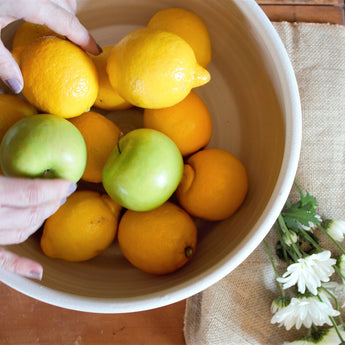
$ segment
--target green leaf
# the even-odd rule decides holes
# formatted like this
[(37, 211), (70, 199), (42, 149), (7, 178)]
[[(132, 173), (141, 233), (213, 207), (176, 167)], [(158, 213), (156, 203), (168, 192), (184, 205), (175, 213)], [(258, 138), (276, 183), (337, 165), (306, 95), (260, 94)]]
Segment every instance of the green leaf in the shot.
[(308, 193), (308, 191), (305, 195), (299, 187), (300, 193), (300, 200), (293, 204), (289, 201), (286, 202), (285, 207), (281, 214), (284, 219), (285, 223), (288, 228), (297, 232), (302, 229), (307, 230), (311, 227), (319, 225), (321, 222), (320, 218), (316, 212), (317, 203), (317, 199), (313, 196)]
[(300, 191), (300, 199), (301, 205), (302, 207), (307, 206), (308, 208), (316, 210), (317, 205), (317, 201), (316, 197), (313, 196), (308, 193), (310, 192), (308, 192), (305, 194), (304, 195), (302, 191)]

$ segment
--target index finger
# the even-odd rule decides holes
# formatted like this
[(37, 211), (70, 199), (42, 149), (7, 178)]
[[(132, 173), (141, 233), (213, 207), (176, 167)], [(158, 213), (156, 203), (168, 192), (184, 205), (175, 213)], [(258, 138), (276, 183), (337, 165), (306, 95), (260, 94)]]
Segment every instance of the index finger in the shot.
[(19, 19), (23, 19), (36, 24), (44, 24), (57, 33), (65, 36), (73, 42), (92, 54), (97, 55), (102, 51), (86, 28), (81, 24), (75, 14), (55, 2), (46, 0), (41, 0), (36, 2), (34, 7), (32, 1), (22, 0), (17, 0), (13, 2), (12, 1), (10, 9), (4, 9), (4, 14), (8, 16), (14, 16)]
[(72, 13), (57, 5), (53, 3), (51, 3), (40, 11), (35, 13), (30, 16), (25, 16), (24, 19), (28, 21), (33, 21), (38, 24), (43, 24), (45, 25), (55, 32), (61, 35), (65, 36), (71, 41), (79, 46), (86, 51), (94, 55), (97, 55), (101, 53), (101, 49), (97, 44), (95, 40), (85, 27), (81, 24), (78, 18)]
[(61, 200), (74, 192), (77, 188), (76, 184), (70, 181), (61, 179), (40, 179), (18, 178), (0, 176), (0, 206), (22, 207), (40, 205), (50, 201)]

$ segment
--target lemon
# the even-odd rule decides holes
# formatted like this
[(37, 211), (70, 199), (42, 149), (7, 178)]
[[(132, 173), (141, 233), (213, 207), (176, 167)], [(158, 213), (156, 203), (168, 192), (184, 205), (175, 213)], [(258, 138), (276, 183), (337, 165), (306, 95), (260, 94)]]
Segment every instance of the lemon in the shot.
[(57, 115), (66, 118), (70, 118), (80, 115), (89, 109), (94, 104), (98, 91), (98, 78), (96, 68), (90, 57), (80, 48), (67, 40), (54, 37), (42, 37), (30, 43), (16, 51), (16, 58), (22, 71), (24, 82), (24, 87), (22, 92), (29, 102), (43, 112)]
[(55, 36), (64, 39), (64, 36), (58, 34), (53, 31), (45, 25), (31, 23), (29, 22), (25, 22), (20, 25), (15, 34), (13, 39), (12, 46), (13, 49), (19, 46), (24, 46), (28, 44), (41, 37), (48, 36)]
[(107, 60), (111, 50), (113, 46), (102, 47), (103, 52), (97, 56), (91, 56), (97, 70), (99, 83), (99, 89), (97, 97), (94, 106), (98, 107), (98, 108), (111, 111), (116, 110), (121, 110), (128, 109), (132, 106), (120, 96), (116, 90), (114, 90), (110, 83), (108, 75), (106, 70)]
[(27, 101), (20, 97), (16, 95), (6, 94), (0, 94), (0, 142), (7, 131), (11, 126), (24, 117), (31, 115), (37, 114), (36, 108)]
[(196, 251), (197, 239), (197, 228), (193, 219), (180, 207), (168, 201), (159, 207), (149, 211), (139, 212), (127, 210), (121, 219), (118, 231), (118, 240), (121, 251), (128, 261), (136, 267), (145, 272), (158, 275), (172, 273), (183, 266), (190, 261)]
[[(16, 95), (6, 94), (0, 94), (0, 144), (5, 134), (11, 126), (24, 117), (31, 115), (37, 114), (36, 108), (27, 101)], [(0, 175), (3, 173), (0, 167)]]
[(205, 84), (210, 80), (210, 76), (209, 72), (197, 63), (194, 52), (188, 43), (180, 37), (172, 33), (165, 31), (146, 28), (142, 28), (133, 31), (128, 34), (117, 43), (112, 49), (107, 62), (107, 70), (110, 82), (120, 95), (130, 103), (138, 107), (154, 109), (168, 107), (176, 104), (181, 101), (190, 93), (191, 89)]
[(193, 49), (197, 60), (200, 65), (206, 68), (210, 62), (211, 58), (211, 43), (208, 30), (203, 20), (195, 13), (186, 9), (180, 8), (169, 8), (157, 12), (150, 20), (147, 27), (154, 29), (158, 29), (171, 32), (183, 38)]
[(75, 262), (88, 260), (98, 255), (111, 245), (116, 235), (120, 213), (122, 207), (105, 194), (102, 195), (94, 191), (83, 190), (73, 193), (59, 209), (58, 211), (47, 219), (45, 223), (40, 243), (42, 250), (47, 256)]

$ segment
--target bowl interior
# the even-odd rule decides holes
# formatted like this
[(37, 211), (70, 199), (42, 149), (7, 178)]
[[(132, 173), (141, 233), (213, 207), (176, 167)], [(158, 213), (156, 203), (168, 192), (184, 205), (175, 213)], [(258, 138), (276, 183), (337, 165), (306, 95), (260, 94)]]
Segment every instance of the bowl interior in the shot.
[[(209, 146), (228, 150), (236, 155), (246, 166), (249, 176), (249, 193), (241, 209), (233, 217), (221, 222), (211, 222), (197, 221), (199, 232), (197, 253), (191, 262), (175, 273), (159, 277), (143, 273), (126, 262), (115, 242), (104, 254), (92, 260), (81, 263), (69, 263), (48, 258), (42, 254), (39, 245), (39, 232), (22, 244), (9, 247), (14, 252), (38, 261), (44, 265), (44, 276), (40, 283), (9, 274), (2, 277), (5, 283), (26, 294), (49, 303), (73, 309), (95, 312), (124, 312), (148, 309), (168, 304), (185, 298), (209, 286), (226, 275), (248, 256), (263, 237), (253, 240), (259, 231), (267, 233), (270, 225), (263, 225), (273, 203), (272, 199), (282, 186), (285, 173), (282, 169), (284, 156), (292, 144), (286, 140), (286, 129), (294, 116), (287, 110), (289, 101), (284, 96), (282, 81), (277, 80), (276, 65), (263, 43), (260, 36), (241, 6), (251, 2), (211, 0), (129, 0), (125, 1), (115, 0), (83, 0), (79, 2), (78, 15), (81, 21), (91, 32), (101, 46), (113, 45), (126, 33), (138, 27), (145, 26), (152, 15), (162, 8), (181, 7), (194, 11), (204, 20), (210, 32), (213, 56), (209, 68), (212, 78), (210, 83), (194, 90), (201, 96), (208, 106), (213, 119), (213, 136)], [(140, 122), (141, 111), (132, 110), (128, 118)], [(109, 114), (121, 122), (122, 113)]]

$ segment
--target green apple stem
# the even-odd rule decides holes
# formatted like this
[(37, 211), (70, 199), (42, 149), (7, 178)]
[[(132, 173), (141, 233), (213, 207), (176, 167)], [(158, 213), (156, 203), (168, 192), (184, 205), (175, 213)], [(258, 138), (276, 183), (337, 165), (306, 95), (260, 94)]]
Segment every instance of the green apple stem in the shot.
[(123, 132), (120, 132), (118, 136), (117, 145), (118, 150), (121, 155), (121, 151), (119, 143), (121, 138), (124, 134)]
[(44, 178), (50, 178), (54, 177), (52, 173), (51, 169), (45, 169), (47, 170), (43, 171), (42, 176)]
[(191, 257), (193, 253), (193, 249), (192, 248), (188, 246), (188, 247), (185, 248), (185, 255), (187, 258)]

